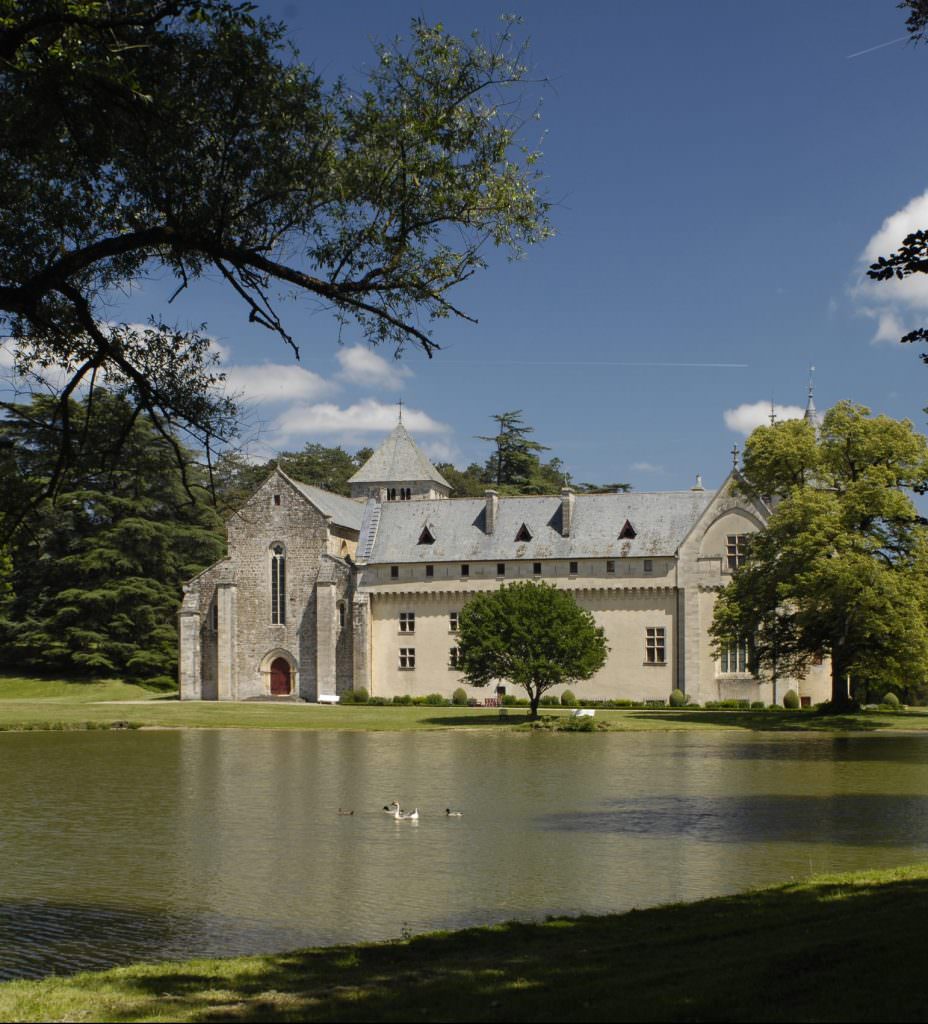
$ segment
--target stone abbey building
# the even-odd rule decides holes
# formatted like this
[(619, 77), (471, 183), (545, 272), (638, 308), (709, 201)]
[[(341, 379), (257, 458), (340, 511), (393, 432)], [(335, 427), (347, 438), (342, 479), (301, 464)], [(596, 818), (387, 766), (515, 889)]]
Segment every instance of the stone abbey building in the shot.
[[(764, 527), (770, 509), (734, 491), (735, 469), (714, 493), (698, 486), (683, 492), (576, 494), (566, 487), (559, 495), (504, 497), (489, 489), (484, 498), (452, 499), (450, 487), (400, 424), (351, 480), (351, 499), (293, 480), (278, 467), (228, 523), (228, 556), (187, 583), (180, 615), (180, 686), (182, 699), (235, 700), (272, 696), (324, 700), (361, 686), (376, 696), (450, 694), (461, 685), (478, 700), (495, 695), (490, 689), (467, 687), (456, 665), (457, 616), (470, 595), (516, 580), (541, 580), (569, 591), (604, 629), (611, 654), (600, 673), (577, 687), (580, 698), (666, 699), (675, 687), (697, 702), (730, 698), (772, 701), (772, 686), (751, 676), (744, 643), (713, 656), (708, 635), (716, 594), (743, 558), (749, 536)], [(779, 681), (779, 697), (790, 685), (807, 701), (827, 700), (831, 686), (825, 664), (800, 681)]]

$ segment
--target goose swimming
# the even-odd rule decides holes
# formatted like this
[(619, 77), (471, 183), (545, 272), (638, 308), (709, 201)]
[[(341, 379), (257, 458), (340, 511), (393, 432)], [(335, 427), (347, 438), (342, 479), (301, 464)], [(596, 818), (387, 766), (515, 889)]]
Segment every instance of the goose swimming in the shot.
[(457, 810), (453, 810), (449, 808), (446, 808), (446, 816), (451, 817), (459, 817), (463, 816), (463, 811)]

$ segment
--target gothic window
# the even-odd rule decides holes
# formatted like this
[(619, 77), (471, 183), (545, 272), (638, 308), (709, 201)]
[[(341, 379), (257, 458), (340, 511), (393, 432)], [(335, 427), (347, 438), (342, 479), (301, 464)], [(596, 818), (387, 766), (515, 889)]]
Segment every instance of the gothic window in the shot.
[(518, 542), (528, 542), (532, 540), (532, 536), (526, 525), (523, 523), (516, 534), (515, 541)]
[(619, 534), (619, 539), (633, 539), (638, 535), (629, 520), (626, 520)]
[(425, 544), (431, 544), (435, 542), (435, 539), (428, 526), (426, 525), (423, 529), (419, 537), (418, 544), (422, 545)]
[(666, 660), (666, 642), (665, 628), (661, 627), (648, 627), (646, 630), (646, 662), (649, 664), (664, 664)]
[(743, 564), (747, 555), (748, 543), (750, 538), (750, 534), (742, 534), (738, 535), (728, 535), (726, 539), (726, 549), (727, 569), (734, 570)]
[(340, 602), (338, 605), (339, 620), (339, 624), (340, 628), (344, 629), (346, 622), (346, 607), (344, 602)]
[(282, 545), (278, 544), (272, 548), (271, 567), (271, 616), (272, 624), (286, 624), (286, 602), (285, 598), (286, 576), (285, 553)]
[(750, 672), (749, 651), (748, 640), (743, 639), (727, 643), (721, 646), (719, 669), (721, 674), (745, 674)]
[(386, 494), (388, 501), (395, 501), (397, 498), (397, 493), (396, 488), (388, 488)]
[(401, 488), (399, 494), (400, 500), (406, 501), (411, 500), (411, 488)]

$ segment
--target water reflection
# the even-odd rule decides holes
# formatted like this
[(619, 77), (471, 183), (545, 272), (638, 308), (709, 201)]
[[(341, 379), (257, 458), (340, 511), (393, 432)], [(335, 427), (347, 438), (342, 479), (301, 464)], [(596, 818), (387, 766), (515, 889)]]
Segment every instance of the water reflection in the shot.
[[(400, 933), (562, 913), (614, 911), (729, 892), (820, 871), (889, 866), (919, 859), (928, 843), (928, 737), (800, 737), (689, 733), (606, 734), (587, 736), (484, 733), (328, 734), (245, 731), (0, 734), (0, 975), (9, 976), (69, 971), (140, 959), (238, 953), (394, 936)], [(391, 820), (381, 808), (392, 799), (421, 810), (419, 825)], [(463, 818), (446, 818), (447, 806), (464, 808)]]
[(898, 846), (902, 840), (911, 847), (928, 847), (928, 796), (837, 794), (832, 796), (766, 795), (747, 797), (652, 797), (616, 801), (600, 811), (564, 812), (544, 816), (539, 820), (542, 827), (559, 831), (670, 837), (714, 843), (840, 843), (863, 847)]

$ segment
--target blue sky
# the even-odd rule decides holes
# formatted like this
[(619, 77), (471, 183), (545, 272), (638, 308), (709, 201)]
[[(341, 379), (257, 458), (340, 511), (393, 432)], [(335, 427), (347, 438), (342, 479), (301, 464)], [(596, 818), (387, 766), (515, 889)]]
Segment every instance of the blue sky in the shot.
[[(517, 408), (579, 481), (630, 481), (638, 490), (688, 488), (699, 471), (708, 487), (720, 482), (731, 463), (731, 444), (742, 444), (753, 404), (804, 405), (809, 364), (814, 363), (818, 409), (845, 397), (924, 427), (928, 368), (894, 339), (928, 315), (928, 279), (901, 287), (868, 285), (862, 274), (865, 252), (889, 252), (907, 230), (928, 225), (928, 172), (924, 108), (928, 51), (903, 41), (905, 19), (892, 0), (828, 0), (774, 5), (737, 2), (555, 3), (508, 4), (506, 9), (522, 16), (542, 99), (543, 162), (556, 236), (515, 264), (491, 251), (489, 269), (457, 291), (453, 299), (480, 323), (443, 323), (435, 336), (444, 348), (431, 360), (410, 349), (398, 363), (389, 351), (360, 349), (360, 332), (345, 330), (304, 303), (284, 307), (288, 327), (302, 346), (300, 370), (276, 337), (247, 323), (247, 311), (222, 287), (205, 281), (167, 308), (168, 283), (149, 282), (112, 315), (142, 321), (151, 310), (194, 323), (205, 321), (224, 349), (232, 383), (251, 393), (246, 434), (259, 451), (321, 443), (374, 444), (395, 421), (392, 405), (401, 394), (409, 427), (432, 455), (462, 464), (485, 459), (488, 447), (473, 436), (492, 432), (491, 414)], [(325, 77), (361, 81), (375, 41), (405, 32), (412, 14), (440, 21), (457, 34), (497, 31), (499, 5), (420, 1), (415, 8), (392, 2), (327, 5), (265, 1), (258, 8), (286, 21), (303, 58)]]

